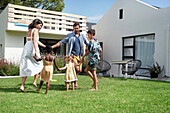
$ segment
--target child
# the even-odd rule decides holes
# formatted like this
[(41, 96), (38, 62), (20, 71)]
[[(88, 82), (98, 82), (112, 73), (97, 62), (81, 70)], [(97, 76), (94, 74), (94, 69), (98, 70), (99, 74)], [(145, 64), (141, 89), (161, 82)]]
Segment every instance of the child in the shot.
[[(88, 64), (84, 70), (93, 80), (94, 82), (92, 86), (93, 87), (95, 88), (91, 89), (89, 90), (91, 91), (98, 90), (97, 85), (96, 69), (96, 66), (99, 60), (100, 60), (99, 53), (102, 54), (102, 50), (100, 45), (98, 41), (99, 40), (97, 40), (94, 38), (95, 34), (95, 30), (91, 29), (87, 32), (88, 34), (88, 36), (90, 40), (89, 44), (88, 49), (82, 58), (82, 59), (81, 63), (82, 62), (84, 61), (84, 57), (90, 53), (90, 59)], [(92, 67), (92, 73), (89, 71)]]
[(75, 68), (76, 65), (73, 63), (73, 60), (71, 56), (66, 56), (66, 59), (65, 60), (67, 64), (65, 65), (66, 66), (58, 69), (61, 70), (67, 69), (65, 75), (65, 81), (64, 79), (66, 86), (66, 91), (68, 91), (69, 86), (69, 82), (71, 82), (72, 86), (72, 90), (74, 90), (74, 82), (78, 80), (77, 79)]
[(50, 48), (52, 47), (47, 45), (46, 48), (47, 54), (39, 59), (38, 59), (35, 57), (34, 57), (36, 61), (39, 61), (43, 59), (44, 61), (44, 66), (40, 74), (40, 81), (41, 79), (39, 87), (36, 91), (40, 91), (41, 87), (44, 81), (45, 83), (46, 81), (46, 91), (45, 93), (47, 96), (49, 88), (50, 84), (49, 81), (52, 80), (53, 70), (53, 61), (55, 65), (55, 66), (57, 69), (58, 71), (58, 66), (57, 66), (55, 57), (51, 55), (53, 54), (53, 52), (52, 48)]

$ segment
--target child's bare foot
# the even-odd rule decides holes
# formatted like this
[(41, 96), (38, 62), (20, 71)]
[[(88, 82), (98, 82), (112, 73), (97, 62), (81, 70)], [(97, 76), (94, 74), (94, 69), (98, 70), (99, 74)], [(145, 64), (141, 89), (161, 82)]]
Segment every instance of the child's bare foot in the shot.
[(35, 90), (38, 91), (40, 91), (40, 89)]
[(33, 86), (37, 87), (37, 84), (35, 83), (33, 83)]
[(46, 95), (49, 95), (47, 94), (49, 93), (45, 92)]
[(75, 85), (75, 88), (79, 88), (78, 84), (76, 87)]
[(88, 90), (90, 91), (99, 90), (97, 89), (99, 88), (94, 88), (92, 89)]

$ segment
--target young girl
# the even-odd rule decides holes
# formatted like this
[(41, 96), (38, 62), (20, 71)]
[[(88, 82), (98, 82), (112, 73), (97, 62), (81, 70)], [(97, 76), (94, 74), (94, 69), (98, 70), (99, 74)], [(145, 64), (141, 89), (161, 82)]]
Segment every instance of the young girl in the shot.
[(66, 66), (58, 69), (61, 70), (67, 69), (65, 75), (65, 81), (64, 79), (66, 86), (66, 91), (68, 91), (69, 86), (69, 82), (71, 82), (72, 86), (72, 90), (74, 90), (74, 82), (78, 80), (77, 79), (75, 68), (76, 65), (73, 63), (72, 58), (71, 56), (67, 56), (66, 59), (65, 58), (67, 64), (65, 65)]
[(56, 59), (53, 55), (52, 57), (53, 52), (52, 48), (50, 48), (52, 47), (47, 45), (46, 47), (47, 53), (46, 55), (39, 59), (38, 59), (35, 57), (34, 56), (35, 60), (39, 61), (43, 59), (44, 61), (44, 66), (40, 74), (40, 79), (41, 79), (39, 87), (36, 91), (40, 91), (41, 87), (44, 81), (45, 83), (46, 81), (46, 90), (45, 94), (48, 94), (49, 87), (50, 85), (49, 81), (52, 80), (53, 70), (53, 61), (55, 65), (55, 66), (57, 69), (58, 71), (58, 65), (56, 63)]

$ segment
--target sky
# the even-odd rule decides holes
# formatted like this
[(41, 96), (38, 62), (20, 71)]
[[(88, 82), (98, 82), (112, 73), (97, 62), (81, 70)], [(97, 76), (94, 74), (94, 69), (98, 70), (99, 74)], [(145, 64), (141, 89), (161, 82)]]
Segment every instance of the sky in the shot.
[[(97, 23), (108, 10), (113, 4), (116, 0), (64, 0), (65, 6), (64, 10), (61, 12), (67, 13), (79, 15), (86, 16), (87, 18), (87, 22), (90, 22)], [(156, 6), (161, 8), (165, 7), (169, 7), (170, 5), (170, 0), (139, 0), (141, 1), (151, 5)]]

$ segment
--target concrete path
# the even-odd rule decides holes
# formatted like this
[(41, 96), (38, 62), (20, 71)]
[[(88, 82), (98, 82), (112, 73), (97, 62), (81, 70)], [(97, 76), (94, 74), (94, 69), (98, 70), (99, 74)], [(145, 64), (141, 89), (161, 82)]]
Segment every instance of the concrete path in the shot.
[[(21, 77), (19, 75), (17, 76), (0, 76), (0, 78), (16, 78)], [(66, 75), (63, 73), (59, 74), (52, 74), (55, 75)]]
[[(137, 76), (137, 79), (148, 80), (152, 80), (163, 81), (170, 82), (170, 77), (156, 78), (152, 78), (152, 79), (149, 77), (147, 77)], [(2, 78), (16, 78), (21, 76), (0, 76), (0, 80)], [(63, 73), (59, 73), (61, 74), (53, 74), (56, 75), (66, 75)], [(130, 78), (130, 76), (127, 77)], [(133, 78), (132, 76), (131, 78)]]

